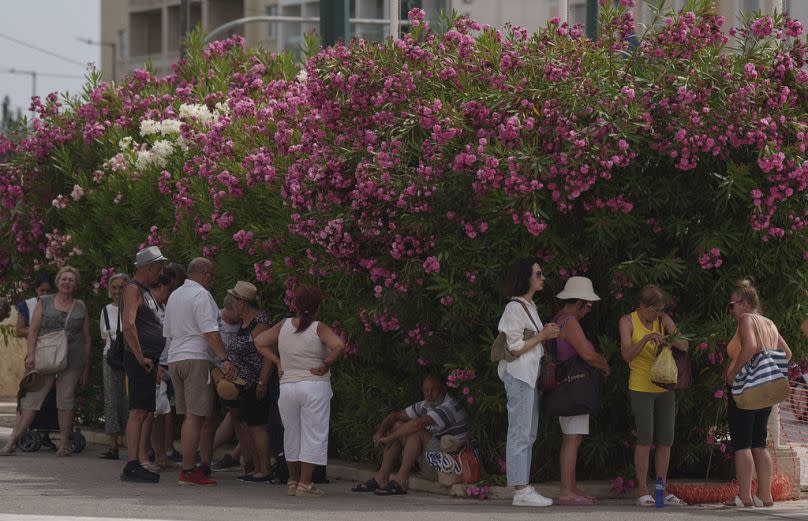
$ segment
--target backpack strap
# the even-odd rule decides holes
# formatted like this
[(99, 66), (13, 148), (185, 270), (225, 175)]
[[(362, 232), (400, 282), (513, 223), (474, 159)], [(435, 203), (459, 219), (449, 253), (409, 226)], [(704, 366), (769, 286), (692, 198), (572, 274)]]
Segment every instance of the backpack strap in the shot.
[(103, 316), (106, 327), (107, 332), (111, 339), (111, 327), (109, 319), (109, 317), (106, 304), (102, 309), (103, 315)]

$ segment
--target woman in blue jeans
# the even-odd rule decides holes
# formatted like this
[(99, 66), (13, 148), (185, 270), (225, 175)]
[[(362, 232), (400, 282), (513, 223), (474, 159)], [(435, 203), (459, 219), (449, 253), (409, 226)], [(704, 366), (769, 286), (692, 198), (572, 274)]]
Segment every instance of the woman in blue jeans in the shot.
[[(532, 448), (537, 436), (539, 413), (539, 396), (536, 384), (540, 365), (544, 352), (542, 341), (559, 336), (559, 327), (552, 322), (543, 327), (533, 300), (534, 294), (544, 288), (544, 277), (538, 259), (531, 257), (515, 261), (508, 272), (505, 283), (505, 294), (512, 299), (507, 305), (497, 328), (507, 336), (507, 349), (517, 358), (512, 361), (499, 361), (498, 373), (505, 386), (507, 398), (508, 424), (506, 452), (507, 476), (508, 485), (514, 487), (513, 506), (552, 506), (552, 500), (539, 494), (529, 483)], [(526, 340), (525, 329), (535, 333)]]

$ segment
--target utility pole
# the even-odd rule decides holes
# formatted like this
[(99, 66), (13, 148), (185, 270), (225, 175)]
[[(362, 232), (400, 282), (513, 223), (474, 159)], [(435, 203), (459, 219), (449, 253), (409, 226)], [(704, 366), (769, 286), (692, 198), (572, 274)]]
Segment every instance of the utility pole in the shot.
[(591, 39), (596, 39), (598, 35), (598, 5), (597, 0), (587, 0), (586, 19), (586, 27), (585, 27), (587, 36)]
[[(32, 85), (32, 98), (36, 97), (37, 87), (36, 89), (37, 77), (37, 72), (33, 70), (23, 70), (11, 68), (7, 71), (12, 74), (28, 75), (31, 77)], [(31, 110), (31, 118), (33, 119), (34, 114)]]
[(117, 58), (118, 60), (117, 51), (117, 47), (116, 43), (110, 42), (95, 41), (89, 38), (76, 37), (77, 40), (90, 45), (94, 45), (102, 47), (109, 47), (111, 50), (111, 76), (113, 81), (117, 81)]
[(349, 19), (349, 0), (330, 0), (320, 3), (320, 30), (323, 47), (334, 45), (340, 39), (347, 42), (350, 34)]
[(180, 5), (180, 53), (181, 57), (184, 57), (186, 53), (186, 45), (185, 41), (190, 30), (190, 0), (181, 0)]

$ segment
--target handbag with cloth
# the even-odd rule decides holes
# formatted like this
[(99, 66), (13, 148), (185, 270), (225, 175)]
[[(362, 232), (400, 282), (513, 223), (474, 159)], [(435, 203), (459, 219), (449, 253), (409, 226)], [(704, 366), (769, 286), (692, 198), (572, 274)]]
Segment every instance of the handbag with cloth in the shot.
[(731, 392), (737, 407), (744, 410), (757, 410), (772, 406), (788, 399), (790, 392), (787, 374), (788, 370), (788, 359), (786, 353), (782, 350), (767, 348), (762, 340), (757, 314), (750, 314), (760, 350), (740, 370), (733, 381)]
[[(543, 408), (549, 416), (575, 416), (585, 414), (592, 414), (596, 412), (600, 403), (600, 375), (598, 371), (587, 363), (575, 353), (572, 357), (557, 363), (555, 375), (556, 387), (545, 393)], [(565, 326), (569, 319), (559, 326)]]
[[(505, 332), (500, 332), (492, 344), (490, 354), (490, 361), (497, 362), (504, 359), (507, 362), (512, 362), (516, 360), (518, 356), (513, 355), (507, 346), (507, 336)], [(536, 329), (532, 330), (526, 328), (523, 332), (523, 340), (528, 340), (537, 334), (540, 329), (536, 324), (525, 303), (518, 299), (513, 298), (511, 302), (518, 302), (523, 308), (529, 319)]]
[[(651, 370), (651, 381), (656, 385), (668, 390), (681, 390), (689, 388), (693, 383), (693, 373), (691, 360), (688, 351), (668, 346), (659, 346), (657, 350), (657, 358), (654, 363)], [(662, 336), (664, 336), (665, 331), (660, 319), (659, 324)], [(674, 372), (671, 368), (671, 362), (674, 369), (675, 367), (675, 377), (671, 376)], [(668, 377), (663, 375), (667, 373)]]
[(67, 367), (68, 347), (67, 329), (70, 317), (75, 307), (77, 301), (75, 298), (66, 316), (64, 324), (62, 328), (45, 334), (38, 335), (36, 342), (35, 353), (35, 369), (44, 375), (54, 374), (62, 371)]

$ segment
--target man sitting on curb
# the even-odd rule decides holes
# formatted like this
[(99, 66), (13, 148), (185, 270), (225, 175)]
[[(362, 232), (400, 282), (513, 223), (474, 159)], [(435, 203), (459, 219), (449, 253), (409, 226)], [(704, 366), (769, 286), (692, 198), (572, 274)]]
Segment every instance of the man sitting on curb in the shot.
[[(375, 446), (383, 445), (383, 457), (381, 466), (373, 478), (351, 489), (355, 492), (374, 492), (378, 495), (395, 495), (406, 494), (410, 472), (418, 457), (426, 452), (440, 451), (440, 441), (442, 437), (451, 436), (456, 443), (464, 442), (468, 436), (467, 413), (448, 393), (442, 380), (433, 374), (424, 379), (422, 387), (424, 399), (402, 410), (389, 414), (382, 422), (372, 439)], [(390, 479), (390, 473), (400, 455), (401, 463), (396, 479)]]

